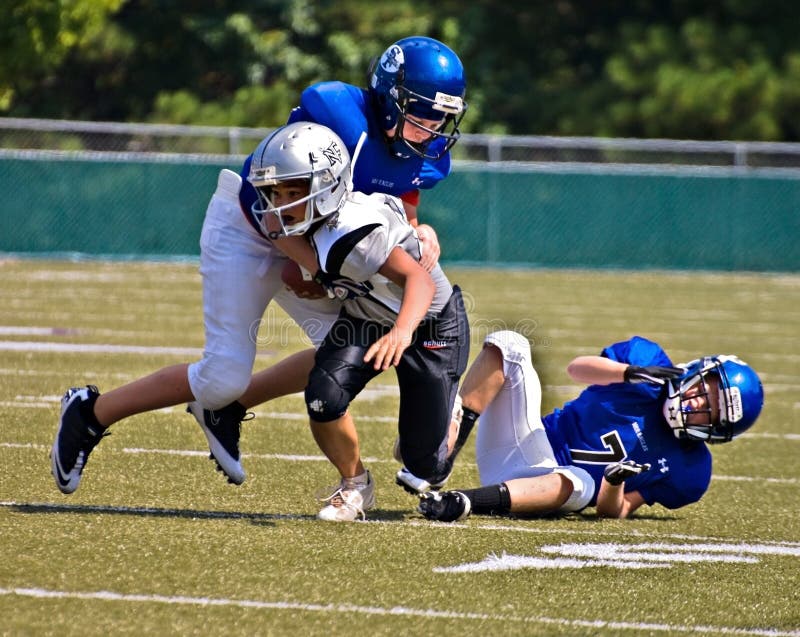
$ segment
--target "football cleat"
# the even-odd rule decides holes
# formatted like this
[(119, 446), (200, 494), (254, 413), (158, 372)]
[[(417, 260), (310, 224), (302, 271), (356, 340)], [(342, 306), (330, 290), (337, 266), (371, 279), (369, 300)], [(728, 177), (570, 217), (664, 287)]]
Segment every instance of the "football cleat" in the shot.
[(450, 476), (450, 473), (442, 480), (436, 483), (432, 483), (416, 476), (403, 466), (397, 472), (395, 481), (398, 486), (400, 486), (409, 493), (413, 495), (418, 495), (425, 492), (439, 490), (445, 485)]
[(209, 458), (215, 461), (218, 470), (223, 473), (231, 484), (240, 485), (245, 481), (246, 474), (241, 464), (239, 448), (240, 428), (242, 422), (254, 418), (254, 414), (246, 411), (240, 403), (234, 402), (220, 410), (211, 410), (205, 409), (196, 400), (187, 405), (187, 412), (193, 415), (203, 431), (209, 444), (210, 454)]
[(57, 486), (62, 493), (71, 494), (78, 488), (83, 470), (93, 449), (106, 434), (105, 430), (94, 428), (87, 423), (81, 412), (82, 403), (96, 398), (100, 394), (95, 386), (90, 385), (83, 388), (69, 388), (63, 397), (59, 425), (51, 451), (51, 470)]
[(471, 502), (466, 495), (458, 491), (447, 491), (443, 492), (429, 492), (420, 494), (420, 502), (418, 506), (418, 511), (426, 518), (430, 520), (445, 522), (449, 522), (460, 521), (468, 517), (471, 511)]
[(367, 482), (363, 484), (356, 483), (349, 479), (342, 479), (339, 484), (326, 490), (333, 492), (327, 496), (318, 498), (319, 502), (325, 505), (316, 516), (321, 520), (336, 522), (362, 520), (366, 518), (365, 511), (375, 507), (375, 491), (374, 482), (369, 472), (367, 472)]

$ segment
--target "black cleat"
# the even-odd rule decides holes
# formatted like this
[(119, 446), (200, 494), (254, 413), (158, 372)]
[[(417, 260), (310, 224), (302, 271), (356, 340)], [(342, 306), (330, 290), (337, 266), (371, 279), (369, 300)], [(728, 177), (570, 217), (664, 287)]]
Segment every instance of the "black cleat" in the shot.
[(106, 434), (105, 430), (93, 428), (89, 425), (81, 412), (82, 403), (95, 400), (99, 393), (95, 386), (90, 385), (82, 388), (69, 388), (62, 399), (62, 408), (58, 428), (51, 452), (51, 470), (57, 486), (62, 493), (71, 494), (78, 488), (83, 470), (93, 449)]
[(217, 469), (227, 477), (229, 483), (239, 485), (244, 482), (246, 475), (240, 461), (239, 443), (241, 422), (255, 417), (253, 413), (248, 413), (240, 403), (235, 402), (219, 410), (211, 410), (203, 409), (199, 402), (195, 401), (188, 404), (186, 411), (194, 416), (206, 436), (210, 450), (210, 458), (216, 462)]
[(451, 522), (463, 520), (468, 517), (471, 511), (471, 503), (468, 497), (464, 494), (458, 491), (446, 491), (442, 492), (427, 492), (419, 495), (420, 500), (418, 511), (426, 518), (430, 520), (445, 522)]

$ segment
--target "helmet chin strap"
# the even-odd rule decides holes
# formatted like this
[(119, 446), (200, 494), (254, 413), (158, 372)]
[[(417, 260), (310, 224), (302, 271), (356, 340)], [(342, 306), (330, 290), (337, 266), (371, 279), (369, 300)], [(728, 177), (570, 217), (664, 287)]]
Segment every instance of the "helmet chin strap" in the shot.
[(359, 157), (362, 147), (367, 137), (366, 131), (363, 131), (360, 136), (355, 148), (350, 164), (350, 173), (348, 186), (348, 190), (352, 193), (354, 186), (354, 175), (356, 162)]

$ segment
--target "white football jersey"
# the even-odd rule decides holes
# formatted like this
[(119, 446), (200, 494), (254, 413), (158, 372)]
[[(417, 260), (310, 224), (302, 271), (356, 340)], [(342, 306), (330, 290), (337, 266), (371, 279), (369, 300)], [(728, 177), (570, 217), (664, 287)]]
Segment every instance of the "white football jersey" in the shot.
[[(311, 241), (317, 253), (318, 261), (323, 271), (337, 277), (345, 277), (359, 283), (368, 282), (373, 287), (368, 295), (343, 301), (347, 312), (355, 317), (374, 321), (393, 326), (403, 298), (403, 289), (378, 272), (394, 248), (399, 246), (418, 262), (421, 255), (421, 245), (415, 229), (408, 223), (400, 199), (380, 193), (369, 195), (354, 192), (339, 212), (331, 217), (311, 234)], [(431, 273), (436, 289), (428, 316), (437, 315), (452, 295), (452, 286), (438, 263)]]

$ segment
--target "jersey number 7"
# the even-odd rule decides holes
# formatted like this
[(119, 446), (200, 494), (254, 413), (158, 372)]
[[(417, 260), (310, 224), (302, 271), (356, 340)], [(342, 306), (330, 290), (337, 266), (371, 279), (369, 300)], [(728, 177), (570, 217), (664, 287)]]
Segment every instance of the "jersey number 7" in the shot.
[(593, 451), (574, 449), (570, 449), (571, 454), (573, 461), (577, 463), (598, 464), (608, 464), (621, 461), (627, 456), (626, 452), (619, 434), (615, 429), (602, 435), (600, 438), (607, 451)]

